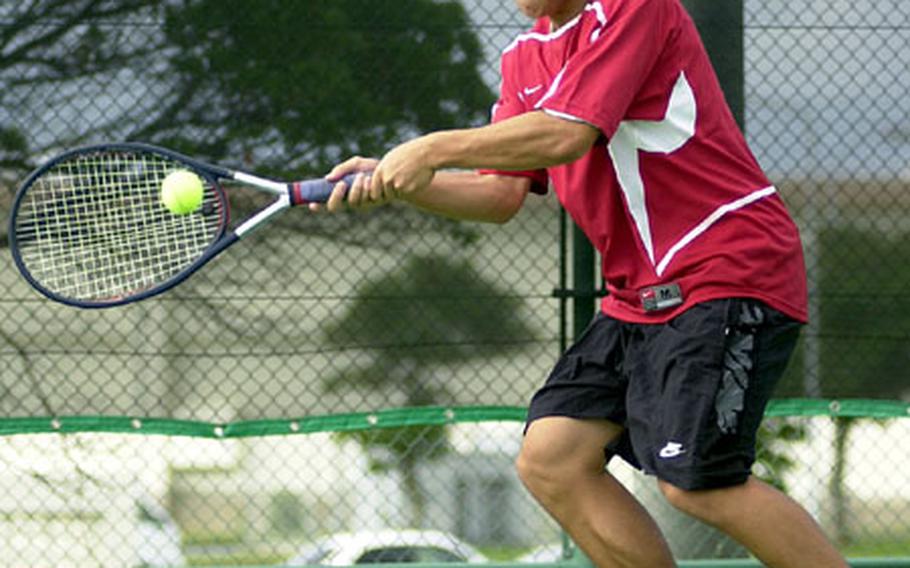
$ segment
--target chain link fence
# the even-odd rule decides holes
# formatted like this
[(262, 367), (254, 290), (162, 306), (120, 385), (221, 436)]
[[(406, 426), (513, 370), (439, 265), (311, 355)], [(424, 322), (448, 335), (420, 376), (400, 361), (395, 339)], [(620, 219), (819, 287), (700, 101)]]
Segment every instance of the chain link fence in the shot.
[[(21, 281), (8, 252), (0, 259), (0, 567), (351, 564), (368, 539), (391, 538), (387, 560), (437, 562), (451, 558), (553, 562), (564, 552), (561, 533), (522, 489), (511, 468), (523, 431), (523, 408), (571, 335), (571, 298), (556, 292), (576, 286), (567, 270), (573, 250), (565, 220), (553, 196), (530, 198), (517, 218), (499, 227), (437, 219), (398, 205), (328, 216), (295, 211), (240, 244), (169, 294), (118, 309), (82, 311), (48, 302)], [(484, 123), (498, 84), (498, 52), (529, 25), (509, 1), (293, 0), (283, 1), (9, 0), (0, 2), (0, 208), (6, 219), (13, 194), (28, 170), (63, 148), (122, 138), (161, 144), (206, 160), (281, 178), (315, 176), (349, 154), (377, 155), (390, 145), (421, 131)], [(812, 319), (766, 421), (756, 473), (782, 487), (804, 504), (850, 556), (910, 556), (910, 419), (908, 415), (910, 352), (910, 214), (910, 7), (902, 1), (745, 1), (743, 25), (718, 26), (743, 45), (744, 128), (757, 156), (777, 184), (802, 229), (809, 271)], [(616, 464), (616, 472), (655, 514), (679, 559), (745, 557), (745, 551), (715, 532), (670, 510), (649, 480)], [(231, 191), (232, 209), (242, 212), (258, 206), (257, 196)], [(311, 555), (307, 544), (329, 536)], [(422, 529), (417, 546), (406, 529)]]

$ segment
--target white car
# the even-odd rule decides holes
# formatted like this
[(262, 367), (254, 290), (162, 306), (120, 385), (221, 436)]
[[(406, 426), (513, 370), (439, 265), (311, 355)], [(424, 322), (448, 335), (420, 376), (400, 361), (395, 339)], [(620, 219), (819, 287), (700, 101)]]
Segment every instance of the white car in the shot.
[(473, 547), (454, 536), (440, 531), (420, 530), (379, 530), (344, 533), (338, 533), (326, 536), (306, 546), (296, 555), (288, 561), (288, 566), (347, 566), (357, 564), (386, 563), (447, 563), (451, 562), (464, 563), (480, 563), (489, 560)]

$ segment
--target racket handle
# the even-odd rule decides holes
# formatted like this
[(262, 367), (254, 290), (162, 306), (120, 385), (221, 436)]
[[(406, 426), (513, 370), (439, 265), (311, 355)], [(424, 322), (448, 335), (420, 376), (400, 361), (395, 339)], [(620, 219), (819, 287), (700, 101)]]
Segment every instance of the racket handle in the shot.
[(289, 188), (291, 199), (291, 204), (296, 206), (308, 203), (323, 203), (327, 201), (334, 187), (339, 181), (343, 181), (350, 187), (358, 173), (353, 173), (345, 176), (339, 180), (333, 181), (329, 181), (323, 178), (318, 178), (296, 182), (289, 184)]

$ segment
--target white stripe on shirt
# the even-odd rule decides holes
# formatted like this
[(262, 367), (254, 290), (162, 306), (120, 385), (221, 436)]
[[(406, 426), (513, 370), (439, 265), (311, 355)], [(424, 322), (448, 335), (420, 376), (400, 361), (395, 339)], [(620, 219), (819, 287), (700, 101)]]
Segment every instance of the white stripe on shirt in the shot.
[(553, 41), (559, 38), (579, 23), (584, 12), (593, 11), (601, 27), (594, 30), (590, 39), (592, 42), (598, 38), (600, 33), (607, 24), (607, 20), (604, 9), (600, 1), (590, 2), (584, 7), (584, 11), (580, 13), (571, 20), (556, 30), (549, 33), (531, 32), (518, 35), (502, 52), (503, 55), (516, 47), (521, 43), (527, 41), (535, 41), (546, 42)]
[(776, 193), (776, 189), (773, 185), (756, 191), (732, 202), (726, 204), (719, 207), (672, 246), (657, 265), (656, 269), (657, 275), (661, 276), (674, 256), (696, 238), (705, 232), (714, 224), (727, 214), (743, 208), (756, 201)]
[(560, 85), (563, 75), (566, 69), (565, 65), (553, 79), (547, 91), (535, 105), (534, 108), (536, 109), (540, 109), (544, 102), (545, 102), (554, 95)]

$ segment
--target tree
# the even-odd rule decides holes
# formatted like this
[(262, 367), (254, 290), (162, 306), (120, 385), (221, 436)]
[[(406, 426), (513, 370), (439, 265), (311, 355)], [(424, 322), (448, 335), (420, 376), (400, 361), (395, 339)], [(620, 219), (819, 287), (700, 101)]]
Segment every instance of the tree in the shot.
[(484, 55), (462, 4), (454, 1), (412, 0), (186, 0), (168, 8), (164, 27), (170, 65), (162, 80), (173, 86), (162, 111), (136, 132), (137, 136), (155, 139), (208, 156), (245, 155), (276, 173), (309, 171), (320, 174), (333, 161), (353, 153), (377, 154), (408, 133), (462, 125), (483, 120), (494, 97), (477, 72)]
[[(28, 165), (25, 161), (26, 136), (29, 149), (41, 151), (60, 143), (78, 141), (79, 133), (61, 128), (56, 133), (60, 140), (35, 136), (42, 117), (50, 121), (54, 119), (52, 106), (80, 101), (84, 103), (96, 93), (88, 84), (95, 80), (114, 81), (112, 74), (125, 69), (141, 69), (142, 61), (156, 53), (161, 45), (153, 41), (132, 41), (129, 28), (123, 21), (133, 18), (133, 23), (155, 17), (162, 4), (161, 0), (31, 0), (3, 10), (3, 22), (0, 26), (0, 81), (3, 85), (0, 95), (0, 108), (17, 109), (16, 115), (5, 115), (0, 137), (0, 163), (6, 168), (20, 168)], [(121, 112), (99, 115), (93, 130), (109, 128)]]
[[(326, 327), (326, 340), (329, 345), (350, 352), (366, 352), (370, 359), (364, 364), (351, 363), (348, 369), (328, 378), (324, 387), (330, 392), (352, 389), (382, 395), (384, 405), (393, 400), (397, 406), (411, 407), (451, 403), (453, 397), (442, 381), (435, 379), (433, 369), (443, 365), (454, 366), (476, 359), (505, 354), (518, 349), (532, 333), (521, 317), (521, 300), (490, 283), (466, 262), (450, 260), (440, 256), (416, 256), (408, 260), (404, 265), (361, 287), (355, 299), (340, 318)], [(342, 439), (354, 439), (367, 451), (372, 469), (378, 471), (398, 470), (411, 508), (411, 522), (419, 527), (425, 503), (416, 477), (419, 463), (440, 458), (448, 452), (446, 428), (442, 426), (420, 426), (341, 434)]]
[[(831, 398), (873, 398), (896, 399), (908, 396), (907, 370), (910, 366), (910, 352), (906, 347), (906, 339), (910, 332), (910, 312), (905, 288), (910, 276), (910, 234), (884, 235), (879, 232), (854, 229), (829, 229), (822, 237), (821, 289), (823, 296), (821, 315), (822, 327), (821, 359), (824, 396)], [(847, 544), (851, 541), (848, 519), (848, 508), (845, 480), (847, 469), (847, 451), (851, 431), (860, 419), (851, 417), (835, 417), (834, 462), (829, 488), (833, 508), (832, 521), (838, 543)]]
[[(848, 223), (830, 227), (820, 232), (818, 283), (820, 296), (819, 367), (822, 395), (827, 398), (858, 398), (903, 399), (909, 394), (907, 372), (910, 367), (910, 353), (906, 348), (906, 339), (910, 334), (910, 307), (904, 290), (910, 277), (910, 235), (897, 231), (886, 233), (876, 227), (888, 227), (886, 222), (869, 229), (852, 228)], [(848, 498), (845, 482), (848, 467), (847, 452), (853, 427), (861, 422), (861, 418), (834, 416), (834, 463), (827, 487), (832, 509), (830, 523), (835, 533), (834, 538), (842, 545), (850, 542)], [(802, 377), (805, 371), (801, 355), (797, 352), (775, 395), (779, 397), (804, 397)], [(868, 212), (860, 212), (872, 218), (876, 217)]]
[[(112, 108), (99, 112), (90, 129), (75, 128), (75, 122), (84, 122), (77, 107), (83, 107), (104, 90), (104, 85), (116, 82), (118, 73), (144, 67), (160, 45), (153, 41), (131, 42), (127, 27), (115, 23), (130, 18), (137, 20), (153, 18), (162, 0), (31, 0), (5, 3), (0, 30), (0, 187), (0, 210), (8, 210), (12, 194), (24, 173), (35, 165), (35, 160), (57, 149), (79, 143), (92, 133), (105, 133), (124, 125), (124, 109)], [(0, 245), (5, 246), (7, 241), (5, 225), (0, 234)]]
[[(484, 57), (462, 4), (454, 0), (31, 0), (4, 6), (0, 34), (0, 168), (0, 212), (9, 211), (12, 195), (27, 171), (52, 153), (79, 144), (128, 139), (167, 145), (205, 159), (266, 174), (293, 177), (322, 174), (331, 160), (355, 152), (380, 154), (395, 139), (422, 129), (465, 126), (483, 119), (495, 97), (479, 76)], [(351, 214), (327, 218), (303, 214), (286, 215), (268, 228), (272, 238), (257, 243), (257, 254), (248, 256), (243, 271), (230, 271), (219, 284), (257, 287), (250, 275), (279, 274), (286, 263), (288, 236), (324, 237), (345, 245), (396, 250), (406, 235), (433, 234), (464, 244), (476, 238), (475, 230), (454, 221), (389, 207), (357, 220), (359, 231), (349, 231)], [(240, 308), (213, 305), (209, 294), (174, 311), (217, 320), (236, 341), (255, 341), (257, 331), (232, 312)], [(243, 218), (246, 211), (263, 204), (231, 192), (233, 218)], [(177, 404), (185, 375), (175, 370), (161, 374)], [(201, 273), (174, 294), (177, 300), (207, 278)], [(0, 246), (6, 245), (6, 224), (0, 225)]]
[(6, 180), (0, 207), (8, 207), (10, 196), (25, 172), (47, 155), (76, 144), (125, 139), (158, 143), (206, 159), (281, 177), (323, 174), (330, 163), (354, 153), (381, 154), (391, 143), (411, 133), (438, 128), (464, 126), (483, 121), (495, 97), (477, 72), (485, 60), (463, 5), (455, 0), (70, 0), (32, 0), (8, 9), (0, 28), (0, 109), (16, 109), (16, 114), (0, 112), (0, 176)]

